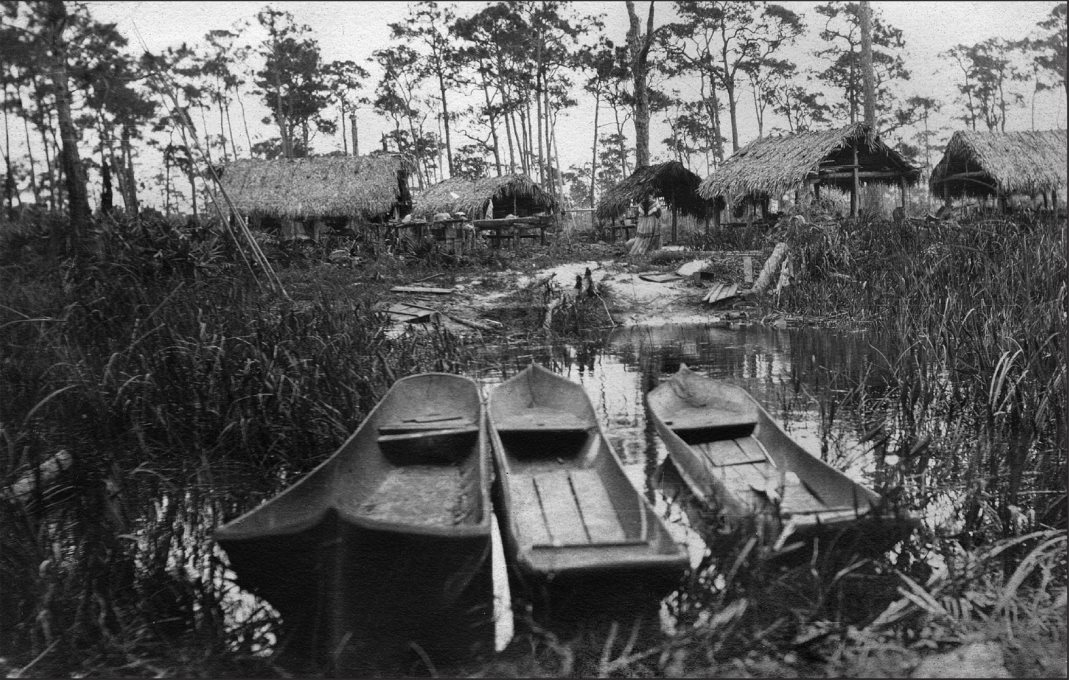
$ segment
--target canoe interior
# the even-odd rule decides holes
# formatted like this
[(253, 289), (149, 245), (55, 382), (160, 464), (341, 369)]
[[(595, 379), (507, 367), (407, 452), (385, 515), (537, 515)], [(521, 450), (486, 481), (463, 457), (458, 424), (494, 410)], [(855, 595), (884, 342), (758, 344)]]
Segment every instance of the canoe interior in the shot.
[(316, 522), (332, 507), (351, 520), (370, 520), (417, 528), (448, 528), (488, 524), (490, 514), (482, 488), (488, 481), (480, 450), (481, 404), (477, 386), (468, 379), (444, 374), (424, 374), (399, 380), (358, 429), (327, 461), (275, 498), (218, 530), (222, 539), (293, 533)]
[(630, 482), (598, 424), (591, 402), (582, 387), (535, 364), (495, 389), (490, 395), (488, 412), (504, 517), (503, 537), (522, 567), (530, 572), (549, 573), (616, 571), (632, 566), (638, 570), (662, 568), (678, 577), (686, 567), (686, 556), (669, 535), (661, 520)]
[[(857, 523), (861, 518), (878, 519), (907, 533), (916, 523), (916, 519), (884, 514), (880, 496), (812, 455), (786, 435), (759, 404), (745, 390), (725, 382), (705, 378), (684, 367), (648, 394), (648, 401), (654, 422), (679, 472), (697, 497), (716, 502), (724, 516), (771, 516), (802, 538), (823, 534)], [(703, 428), (701, 412), (713, 426)]]

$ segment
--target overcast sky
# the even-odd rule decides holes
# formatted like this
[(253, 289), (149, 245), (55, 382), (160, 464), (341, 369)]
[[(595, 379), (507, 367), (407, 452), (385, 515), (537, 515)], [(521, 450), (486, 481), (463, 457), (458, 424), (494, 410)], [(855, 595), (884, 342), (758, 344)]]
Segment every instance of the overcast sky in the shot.
[[(1017, 40), (1033, 33), (1037, 23), (1047, 17), (1056, 3), (1049, 0), (1041, 2), (872, 2), (873, 10), (891, 25), (902, 30), (906, 44), (905, 62), (913, 78), (899, 87), (901, 96), (921, 95), (934, 97), (945, 102), (945, 112), (935, 124), (956, 126), (948, 117), (961, 109), (954, 105), (956, 65), (936, 55), (957, 43), (972, 44), (994, 36)], [(150, 51), (158, 52), (181, 43), (201, 43), (208, 30), (232, 27), (239, 20), (255, 21), (255, 13), (268, 3), (255, 2), (87, 2), (92, 14), (99, 20), (117, 23), (119, 30), (130, 38), (132, 48), (140, 45), (135, 28)], [(309, 25), (321, 46), (324, 60), (349, 59), (365, 65), (374, 50), (388, 44), (389, 23), (403, 20), (408, 10), (405, 2), (272, 2), (273, 7), (290, 11), (298, 21)], [(579, 105), (562, 114), (557, 131), (563, 167), (589, 162), (593, 101), (577, 89)], [(819, 17), (814, 10), (818, 2), (782, 2), (805, 17), (809, 34), (789, 55), (803, 67), (815, 60), (809, 55), (818, 47)], [(585, 13), (604, 13), (608, 37), (622, 43), (627, 31), (627, 13), (623, 2), (577, 2), (577, 7)], [(1059, 89), (1038, 95), (1036, 129), (1065, 128), (1065, 93)], [(368, 109), (358, 112), (362, 153), (376, 143), (387, 122)], [(249, 92), (244, 94), (253, 141), (277, 135), (277, 129), (258, 123), (266, 112)], [(740, 144), (745, 144), (757, 135), (748, 88), (744, 88), (740, 98)], [(670, 134), (660, 115), (651, 134), (651, 152), (655, 160), (668, 159), (661, 141)], [(1023, 107), (1010, 115), (1006, 130), (1031, 130), (1031, 110)], [(313, 146), (319, 153), (341, 148), (341, 138), (319, 136)], [(671, 3), (658, 3), (655, 12), (655, 26), (672, 20)], [(457, 10), (460, 15), (471, 15), (484, 3), (463, 2)], [(380, 74), (369, 66), (372, 76), (363, 91), (370, 96)], [(454, 147), (468, 140), (454, 138)], [(687, 96), (688, 83), (678, 88)]]

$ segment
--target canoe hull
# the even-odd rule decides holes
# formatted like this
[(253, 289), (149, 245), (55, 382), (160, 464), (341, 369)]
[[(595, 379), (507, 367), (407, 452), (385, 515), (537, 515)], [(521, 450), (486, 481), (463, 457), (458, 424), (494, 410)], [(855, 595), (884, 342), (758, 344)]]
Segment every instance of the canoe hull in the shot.
[[(294, 661), (317, 661), (337, 670), (357, 671), (407, 661), (414, 652), (409, 643), (416, 643), (434, 662), (465, 660), (493, 650), (492, 578), (489, 540), (481, 535), (461, 536), (418, 535), (349, 522), (332, 509), (314, 528), (283, 540), (250, 540), (228, 542), (225, 547), (240, 585), (270, 601), (283, 618), (279, 643), (285, 657)], [(263, 566), (269, 563), (286, 563), (291, 566), (283, 573)]]
[[(695, 374), (685, 367), (647, 395), (654, 427), (666, 445), (672, 464), (692, 496), (713, 511), (702, 516), (724, 522), (731, 528), (752, 531), (775, 540), (781, 559), (809, 559), (814, 549), (826, 554), (870, 555), (886, 551), (911, 534), (920, 523), (916, 517), (889, 507), (880, 496), (808, 453), (782, 431), (760, 404), (741, 388)], [(686, 430), (674, 428), (677, 411), (691, 409), (704, 403), (734, 404), (735, 417), (710, 409), (710, 419), (721, 422), (740, 421), (739, 413), (750, 413), (753, 420), (749, 433), (740, 433), (737, 425), (718, 434), (701, 431), (691, 419)]]
[(241, 586), (267, 600), (282, 616), (279, 650), (288, 661), (324, 667), (335, 672), (369, 671), (425, 654), (433, 663), (460, 661), (493, 651), (490, 476), (484, 416), (477, 385), (467, 378), (445, 374), (423, 374), (398, 380), (354, 434), (324, 463), (273, 499), (218, 529), (215, 536), (227, 554)]
[(608, 442), (582, 387), (535, 364), (493, 390), (488, 401), (489, 432), (497, 472), (494, 489), (506, 552), (511, 558), (513, 581), (538, 612), (556, 615), (563, 612), (656, 602), (675, 587), (690, 564), (686, 553), (677, 545), (653, 507), (633, 486)]

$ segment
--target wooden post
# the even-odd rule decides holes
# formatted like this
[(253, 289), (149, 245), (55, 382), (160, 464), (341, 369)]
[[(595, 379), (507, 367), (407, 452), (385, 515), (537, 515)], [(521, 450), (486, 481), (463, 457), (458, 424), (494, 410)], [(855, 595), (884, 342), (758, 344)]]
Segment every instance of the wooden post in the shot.
[(907, 201), (908, 191), (906, 179), (904, 175), (899, 178), (899, 182), (901, 198), (901, 205), (904, 213), (907, 209)]
[(814, 197), (815, 201), (819, 201), (820, 197), (820, 188), (821, 186), (819, 182), (814, 182), (813, 188), (814, 190)]
[(853, 149), (853, 180), (851, 193), (850, 216), (857, 217), (859, 205), (859, 197), (860, 189), (858, 171), (858, 159), (856, 142), (854, 142)]
[(677, 211), (675, 205), (673, 205), (672, 212), (672, 243), (674, 244), (678, 242), (677, 237)]

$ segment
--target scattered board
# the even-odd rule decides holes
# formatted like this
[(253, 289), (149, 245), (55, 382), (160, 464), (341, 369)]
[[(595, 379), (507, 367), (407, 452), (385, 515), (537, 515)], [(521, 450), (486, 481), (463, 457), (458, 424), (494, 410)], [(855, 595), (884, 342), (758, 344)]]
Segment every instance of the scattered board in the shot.
[(398, 293), (413, 293), (422, 294), (443, 295), (455, 293), (455, 288), (441, 288), (414, 286), (396, 286), (391, 288), (391, 292)]
[(646, 281), (658, 283), (663, 283), (681, 280), (684, 278), (676, 273), (668, 272), (644, 272), (638, 274), (639, 278)]
[(729, 284), (721, 283), (714, 283), (711, 287), (708, 293), (704, 296), (703, 301), (710, 304), (715, 304), (722, 301), (735, 297), (738, 291), (738, 285), (733, 283)]

